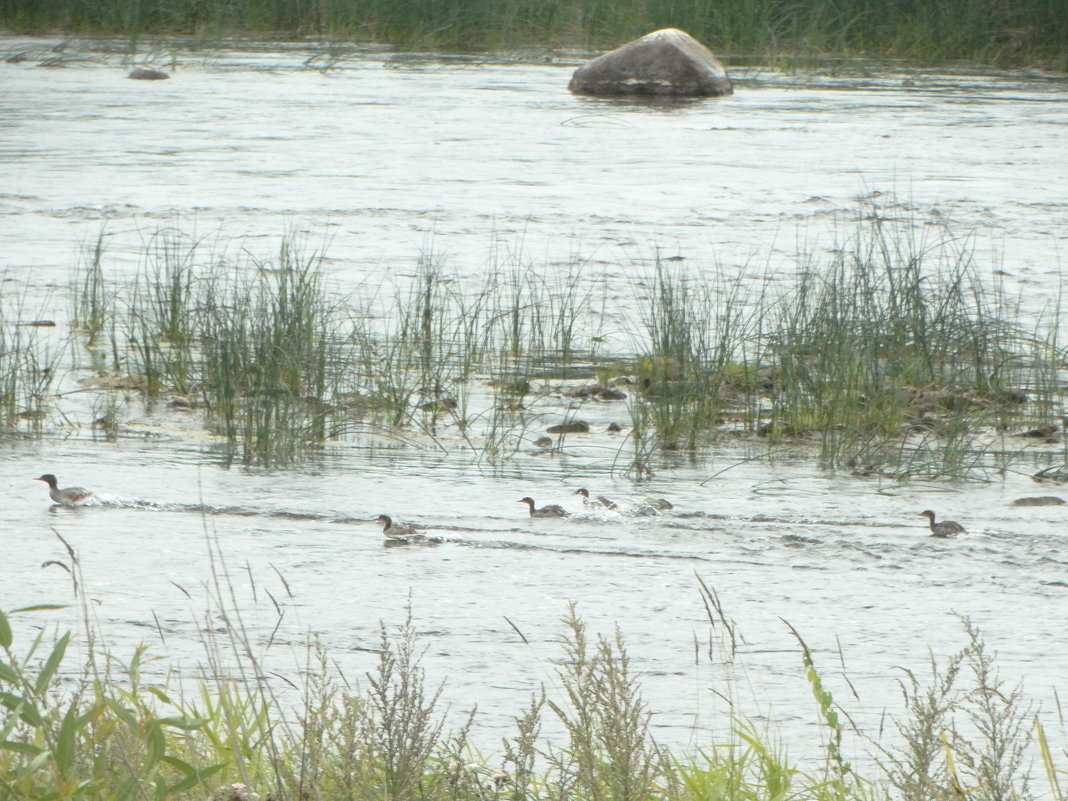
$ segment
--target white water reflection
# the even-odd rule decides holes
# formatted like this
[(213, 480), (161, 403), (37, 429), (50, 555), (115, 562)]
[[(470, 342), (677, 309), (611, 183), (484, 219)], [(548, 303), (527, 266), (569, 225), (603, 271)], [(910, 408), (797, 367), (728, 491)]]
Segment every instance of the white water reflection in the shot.
[[(559, 454), (522, 454), (497, 468), (416, 451), (338, 449), (313, 471), (222, 470), (194, 426), (153, 411), (142, 441), (96, 442), (79, 436), (4, 446), (6, 504), (0, 514), (0, 603), (5, 607), (70, 600), (70, 577), (47, 562), (66, 558), (57, 532), (77, 550), (101, 627), (120, 656), (145, 639), (189, 672), (203, 656), (200, 631), (211, 570), (208, 535), (217, 536), (251, 631), (270, 669), (298, 674), (310, 631), (351, 678), (373, 665), (378, 622), (400, 623), (410, 594), (417, 626), (428, 634), (427, 666), (456, 710), (480, 705), (476, 742), (489, 749), (541, 683), (552, 684), (561, 618), (571, 600), (596, 631), (622, 626), (663, 743), (701, 745), (722, 733), (724, 703), (713, 691), (734, 693), (743, 712), (776, 719), (791, 744), (811, 749), (818, 718), (784, 617), (805, 636), (835, 696), (867, 734), (877, 734), (883, 709), (896, 705), (895, 665), (923, 671), (930, 649), (943, 658), (964, 642), (956, 613), (972, 617), (998, 652), (1003, 675), (1045, 708), (1068, 681), (1068, 649), (1056, 626), (1067, 608), (1066, 507), (1013, 508), (1020, 495), (1057, 493), (1016, 474), (990, 485), (896, 487), (817, 473), (803, 456), (770, 463), (725, 449), (706, 463), (678, 465), (639, 488), (618, 474), (618, 440), (600, 434)], [(329, 278), (340, 287), (411, 271), (420, 255), (431, 249), (465, 280), (478, 282), (494, 246), (517, 251), (538, 266), (590, 259), (591, 279), (611, 281), (623, 314), (656, 251), (696, 265), (762, 277), (793, 266), (793, 255), (833, 247), (837, 220), (853, 218), (859, 197), (882, 193), (889, 212), (971, 234), (985, 270), (1001, 269), (1026, 308), (1039, 312), (1060, 287), (1068, 202), (1058, 180), (1068, 154), (1068, 83), (1044, 76), (883, 74), (858, 78), (798, 78), (754, 70), (737, 75), (735, 96), (663, 109), (572, 97), (564, 89), (574, 63), (528, 64), (359, 52), (322, 71), (306, 67), (307, 50), (181, 56), (173, 79), (158, 84), (127, 81), (118, 57), (104, 54), (60, 70), (0, 62), (0, 271), (65, 332), (69, 279), (80, 248), (106, 227), (111, 270), (134, 274), (145, 240), (163, 224), (266, 255), (290, 228), (327, 243)], [(669, 497), (676, 509), (651, 518), (579, 513), (564, 521), (531, 521), (517, 499), (525, 495), (581, 511), (577, 487), (614, 498)], [(694, 642), (710, 635), (694, 574), (716, 589), (743, 638), (735, 665), (694, 658)], [(98, 508), (52, 510), (36, 477), (45, 471), (103, 494)], [(434, 548), (383, 548), (375, 516), (384, 512), (449, 540)], [(927, 507), (960, 521), (974, 534), (950, 543), (930, 539), (918, 512)], [(50, 614), (50, 625), (77, 625), (73, 609)], [(70, 397), (77, 422), (92, 417)], [(282, 627), (267, 592), (286, 610)], [(32, 44), (5, 38), (5, 50)]]

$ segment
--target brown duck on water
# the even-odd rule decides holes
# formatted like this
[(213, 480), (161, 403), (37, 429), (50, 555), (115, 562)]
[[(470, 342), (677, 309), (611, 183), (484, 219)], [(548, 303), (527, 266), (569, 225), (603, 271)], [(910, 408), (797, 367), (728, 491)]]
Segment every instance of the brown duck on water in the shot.
[(383, 524), (383, 533), (387, 538), (396, 540), (405, 541), (409, 537), (419, 534), (417, 529), (410, 525), (393, 522), (391, 517), (382, 513), (375, 519)]
[(954, 521), (949, 521), (935, 522), (935, 513), (931, 510), (925, 510), (919, 514), (927, 517), (929, 521), (929, 526), (933, 537), (947, 538), (966, 533), (965, 529), (958, 523)]
[(531, 517), (536, 518), (566, 517), (569, 513), (562, 507), (558, 505), (550, 505), (540, 508), (536, 508), (534, 500), (529, 497), (524, 497), (517, 502), (528, 504)]
[(35, 480), (43, 481), (49, 485), (49, 496), (55, 503), (68, 506), (72, 506), (79, 503), (93, 498), (93, 494), (84, 488), (78, 487), (59, 488), (56, 476), (52, 474), (44, 474)]

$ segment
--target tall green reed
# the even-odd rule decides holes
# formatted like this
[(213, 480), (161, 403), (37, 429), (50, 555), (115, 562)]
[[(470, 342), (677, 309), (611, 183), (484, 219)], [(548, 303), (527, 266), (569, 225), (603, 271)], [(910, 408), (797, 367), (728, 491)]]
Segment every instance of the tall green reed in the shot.
[(114, 315), (114, 296), (109, 292), (105, 279), (103, 268), (106, 232), (101, 229), (90, 252), (83, 250), (84, 265), (79, 268), (80, 276), (76, 275), (72, 281), (72, 324), (80, 332), (88, 337), (88, 345), (93, 346), (97, 344), (100, 337), (106, 330)]
[(728, 404), (734, 402), (737, 359), (749, 335), (751, 307), (747, 308), (738, 282), (710, 282), (671, 268), (658, 260), (644, 315), (646, 334), (646, 352), (639, 358), (636, 368), (636, 379), (646, 414), (650, 417), (658, 446), (667, 450), (693, 450), (710, 436), (719, 415)]
[(210, 419), (230, 448), (245, 462), (285, 462), (294, 460), (309, 445), (321, 443), (330, 432), (334, 407), (331, 403), (338, 388), (338, 329), (343, 319), (321, 290), (321, 254), (304, 255), (289, 238), (282, 241), (276, 262), (255, 262), (253, 274), (210, 281), (202, 306), (201, 344), (204, 380), (199, 387)]

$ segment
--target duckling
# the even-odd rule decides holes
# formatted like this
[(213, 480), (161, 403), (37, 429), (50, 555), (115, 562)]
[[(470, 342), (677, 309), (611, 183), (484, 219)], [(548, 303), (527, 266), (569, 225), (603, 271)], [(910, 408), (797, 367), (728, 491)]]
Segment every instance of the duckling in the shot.
[(82, 502), (93, 498), (93, 494), (89, 491), (80, 487), (71, 487), (60, 489), (58, 483), (56, 476), (52, 474), (44, 474), (36, 479), (47, 483), (49, 487), (49, 496), (55, 503), (66, 506), (72, 506)]
[(649, 516), (658, 515), (673, 508), (673, 504), (662, 498), (654, 498), (650, 497), (644, 499), (639, 506), (637, 512), (640, 516)]
[(592, 502), (587, 488), (581, 488), (572, 493), (583, 497), (584, 506), (600, 506), (612, 510), (618, 509), (617, 504), (613, 501), (602, 496), (597, 496)]
[(929, 526), (933, 537), (947, 538), (966, 533), (966, 530), (958, 523), (954, 521), (944, 521), (937, 523), (935, 521), (935, 513), (929, 509), (919, 513), (929, 519)]
[(536, 518), (567, 517), (569, 513), (562, 507), (558, 505), (550, 505), (540, 508), (535, 508), (535, 503), (533, 499), (529, 497), (524, 497), (517, 502), (529, 504), (530, 516)]
[(381, 513), (376, 519), (383, 524), (383, 532), (384, 536), (392, 540), (405, 541), (409, 538), (419, 533), (417, 529), (410, 525), (398, 523), (394, 524), (391, 517)]

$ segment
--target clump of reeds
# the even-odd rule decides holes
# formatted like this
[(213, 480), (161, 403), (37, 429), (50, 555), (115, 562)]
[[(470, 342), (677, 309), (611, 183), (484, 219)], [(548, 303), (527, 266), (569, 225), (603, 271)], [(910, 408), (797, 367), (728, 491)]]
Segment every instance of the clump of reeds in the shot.
[(747, 305), (737, 281), (707, 282), (658, 262), (652, 287), (649, 291), (644, 318), (647, 348), (635, 365), (635, 379), (641, 406), (632, 403), (632, 420), (637, 431), (639, 424), (651, 426), (658, 447), (668, 450), (694, 450), (708, 439), (725, 408), (736, 403), (751, 387), (737, 384), (738, 373), (735, 368), (749, 338), (752, 319), (761, 312), (759, 305)]
[[(908, 464), (908, 474), (957, 475), (968, 473), (970, 455), (996, 426), (1002, 428), (1033, 418), (1026, 391), (1043, 369), (1033, 364), (1034, 343), (1045, 338), (1020, 326), (1018, 313), (995, 282), (980, 274), (968, 245), (945, 238), (933, 243), (915, 240), (907, 228), (889, 224), (873, 209), (848, 245), (836, 250), (836, 256), (826, 268), (803, 268), (797, 286), (780, 300), (777, 322), (762, 355), (770, 368), (770, 414), (763, 430), (769, 434), (802, 435), (812, 432), (819, 438), (822, 460), (830, 466), (893, 471)], [(934, 440), (940, 444), (935, 453), (921, 446)]]
[(413, 277), (395, 278), (391, 303), (385, 288), (368, 297), (334, 295), (322, 282), (322, 254), (303, 255), (300, 242), (284, 237), (276, 260), (250, 259), (233, 263), (201, 255), (201, 246), (168, 229), (151, 238), (142, 270), (122, 305), (103, 289), (100, 239), (76, 282), (86, 327), (111, 329), (112, 363), (150, 400), (172, 393), (196, 398), (230, 458), (283, 464), (335, 440), (366, 432), (446, 450), (458, 446), (491, 458), (514, 452), (543, 401), (559, 409), (560, 382), (603, 374), (606, 364), (631, 383), (628, 470), (638, 478), (650, 474), (661, 451), (702, 452), (724, 436), (749, 435), (811, 444), (826, 467), (895, 476), (959, 476), (1011, 462), (1020, 449), (1006, 446), (1003, 433), (1027, 426), (1055, 429), (1067, 414), (1059, 377), (1059, 313), (1029, 325), (998, 283), (975, 264), (970, 244), (948, 233), (934, 241), (917, 239), (913, 221), (888, 222), (878, 208), (865, 207), (853, 234), (835, 248), (829, 260), (810, 253), (778, 290), (750, 293), (741, 280), (657, 264), (650, 287), (641, 287), (641, 323), (633, 353), (599, 353), (607, 286), (585, 280), (581, 263), (550, 270), (494, 261), (479, 285), (466, 286), (431, 255), (421, 260)]
[(258, 262), (251, 276), (239, 275), (228, 282), (215, 276), (201, 301), (199, 337), (202, 365), (198, 388), (212, 426), (249, 462), (286, 462), (295, 460), (307, 446), (321, 444), (331, 432), (330, 423), (340, 367), (336, 359), (339, 319), (320, 287), (320, 254), (304, 255), (288, 240), (284, 239), (276, 262)]
[(131, 344), (132, 370), (140, 375), (146, 396), (155, 398), (165, 391), (186, 395), (190, 392), (193, 372), (194, 346), (197, 335), (196, 314), (199, 301), (195, 282), (199, 242), (187, 242), (180, 232), (164, 228), (152, 236), (146, 249), (146, 262), (133, 288), (126, 319), (127, 342)]
[(814, 442), (825, 466), (896, 475), (963, 476), (983, 466), (997, 432), (1027, 425), (1056, 426), (1063, 415), (1064, 396), (1057, 392), (1057, 327), (1024, 328), (1018, 308), (973, 262), (971, 246), (948, 235), (936, 242), (916, 241), (909, 223), (888, 223), (876, 209), (868, 209), (850, 240), (835, 249), (827, 265), (813, 256), (800, 265), (794, 283), (772, 297), (740, 298), (736, 285), (703, 284), (697, 275), (659, 269), (645, 305), (646, 351), (633, 365), (641, 400), (631, 404), (636, 447), (653, 437), (660, 448), (694, 450), (718, 433), (746, 430), (774, 440), (789, 439)]
[(25, 297), (5, 295), (0, 287), (0, 430), (38, 432), (44, 430), (44, 422), (50, 408), (49, 393), (55, 378), (55, 371), (60, 355), (60, 348), (41, 334), (55, 324), (50, 321), (34, 319), (28, 310)]

